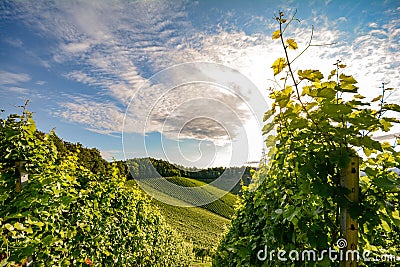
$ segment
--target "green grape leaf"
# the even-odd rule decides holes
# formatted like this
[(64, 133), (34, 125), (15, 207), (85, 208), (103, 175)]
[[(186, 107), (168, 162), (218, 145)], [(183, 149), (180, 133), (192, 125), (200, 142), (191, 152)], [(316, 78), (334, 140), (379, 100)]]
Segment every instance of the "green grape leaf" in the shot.
[(268, 110), (268, 111), (264, 113), (263, 120), (264, 122), (268, 120), (275, 114), (275, 110), (273, 109), (272, 109)]
[(352, 77), (354, 76), (348, 76), (344, 74), (341, 74), (339, 77), (341, 83), (348, 84), (355, 84), (358, 82)]
[(275, 127), (275, 123), (271, 122), (272, 123), (268, 123), (263, 126), (262, 131), (265, 135), (267, 133), (269, 132)]
[(274, 72), (274, 76), (275, 76), (281, 72), (287, 65), (286, 60), (283, 58), (278, 58), (273, 64), (271, 68), (272, 68)]
[(336, 91), (332, 89), (328, 88), (323, 88), (319, 90), (317, 90), (317, 97), (328, 98), (326, 99), (331, 99), (335, 98), (336, 94)]
[(400, 112), (400, 105), (396, 104), (392, 104), (394, 103), (390, 104), (385, 104), (383, 107), (384, 110), (390, 110), (398, 112)]
[(381, 143), (375, 140), (371, 139), (371, 137), (367, 136), (365, 136), (360, 139), (361, 143), (359, 144), (368, 148), (374, 150), (382, 151), (382, 148)]
[(352, 84), (343, 84), (342, 83), (341, 88), (343, 92), (356, 93), (358, 89), (358, 87)]
[(276, 136), (274, 135), (270, 135), (265, 139), (265, 143), (267, 147), (270, 147), (275, 145), (277, 140), (276, 141)]
[(397, 188), (397, 187), (396, 183), (392, 180), (386, 177), (378, 177), (374, 179), (372, 183), (378, 187), (386, 191), (392, 190)]
[(333, 115), (337, 116), (337, 114), (342, 114), (342, 115), (351, 113), (352, 112), (352, 108), (350, 106), (343, 104), (330, 104), (330, 103), (323, 106), (322, 107), (322, 111), (328, 114), (329, 115)]
[(392, 125), (390, 121), (388, 121), (383, 118), (384, 119), (380, 119), (379, 121), (381, 124), (381, 128), (386, 132), (387, 132), (391, 129)]
[(319, 82), (324, 77), (322, 73), (318, 70), (299, 70), (298, 73), (300, 79), (303, 80), (305, 79), (314, 82)]

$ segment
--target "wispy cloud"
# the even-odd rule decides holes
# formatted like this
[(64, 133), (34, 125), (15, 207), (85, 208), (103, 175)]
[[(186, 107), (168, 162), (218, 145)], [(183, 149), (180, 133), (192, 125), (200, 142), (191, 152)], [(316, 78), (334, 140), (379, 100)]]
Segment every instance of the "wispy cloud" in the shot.
[(26, 88), (11, 86), (13, 87), (6, 87), (5, 90), (13, 93), (21, 94), (26, 95), (30, 93), (30, 90)]
[[(129, 132), (143, 132), (143, 122), (148, 119), (147, 108), (152, 107), (148, 131), (159, 131), (163, 128), (165, 134), (175, 133), (193, 114), (201, 113), (220, 118), (232, 129), (250, 116), (249, 111), (243, 112), (243, 101), (210, 87), (188, 86), (166, 92), (152, 85), (150, 75), (176, 64), (198, 61), (219, 63), (237, 70), (247, 76), (259, 89), (262, 95), (267, 96), (266, 88), (273, 86), (271, 64), (282, 52), (278, 43), (271, 40), (270, 33), (274, 27), (266, 16), (248, 16), (243, 23), (248, 28), (254, 27), (260, 29), (267, 25), (263, 31), (246, 32), (238, 27), (226, 26), (230, 23), (237, 23), (234, 19), (238, 14), (221, 10), (221, 24), (201, 27), (194, 25), (187, 11), (187, 6), (195, 3), (158, 1), (97, 1), (53, 2), (50, 9), (47, 3), (16, 3), (13, 11), (5, 12), (2, 16), (23, 16), (29, 27), (35, 27), (41, 34), (51, 36), (57, 41), (52, 51), (54, 63), (71, 65), (70, 70), (63, 75), (69, 79), (86, 85), (98, 91), (91, 97), (72, 97), (61, 102), (62, 109), (55, 114), (67, 120), (81, 124), (93, 131), (110, 134), (120, 132), (126, 106), (131, 103)], [(348, 18), (340, 17), (333, 21), (323, 12), (315, 12), (313, 17), (297, 25), (287, 32), (288, 36), (296, 38), (301, 48), (309, 41), (312, 23), (315, 27), (313, 43), (318, 44), (334, 43), (334, 45), (313, 47), (294, 64), (296, 69), (312, 68), (320, 69), (327, 75), (338, 58), (348, 65), (348, 73), (353, 74), (359, 82), (362, 92), (372, 97), (382, 81), (391, 81), (390, 87), (400, 87), (398, 75), (400, 52), (397, 46), (400, 40), (400, 21), (393, 16), (384, 23), (378, 21), (356, 26), (361, 31), (353, 33), (340, 30), (340, 26), (348, 22)], [(221, 127), (206, 120), (197, 119), (180, 132), (189, 138), (202, 138), (207, 135), (211, 138), (224, 140), (226, 133)], [(191, 100), (210, 97), (223, 102), (231, 113), (215, 103), (201, 107), (187, 105)], [(6, 72), (3, 80), (8, 83), (28, 81), (29, 76), (13, 76)], [(267, 108), (262, 106), (256, 111), (261, 114)], [(252, 92), (242, 92), (243, 96), (250, 96)], [(167, 119), (171, 124), (161, 127)], [(183, 73), (175, 73), (174, 79)], [(398, 92), (391, 97), (400, 97)], [(292, 59), (297, 52), (291, 52)]]
[(5, 71), (0, 70), (0, 85), (4, 85), (13, 84), (15, 85), (26, 82), (31, 80), (31, 76), (25, 73), (17, 73)]
[(12, 46), (17, 48), (21, 48), (23, 45), (23, 43), (21, 39), (11, 37), (7, 37), (3, 39), (3, 41)]
[(68, 121), (80, 124), (85, 125), (88, 130), (104, 134), (112, 135), (113, 133), (122, 131), (122, 125), (124, 114), (119, 108), (112, 103), (98, 103), (89, 97), (73, 97), (72, 101), (68, 102), (60, 103), (60, 105), (63, 109), (54, 112), (54, 114)]

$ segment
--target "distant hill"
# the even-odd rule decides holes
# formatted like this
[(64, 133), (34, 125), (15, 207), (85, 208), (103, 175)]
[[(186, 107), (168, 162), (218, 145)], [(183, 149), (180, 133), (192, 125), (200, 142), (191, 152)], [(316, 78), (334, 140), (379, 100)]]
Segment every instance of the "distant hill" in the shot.
[[(126, 161), (126, 169), (124, 170), (130, 178), (152, 178), (161, 176), (164, 177), (182, 177), (194, 179), (206, 183), (210, 183), (216, 180), (223, 174), (227, 180), (226, 183), (230, 185), (234, 182), (234, 186), (230, 191), (235, 194), (240, 194), (242, 184), (247, 185), (251, 182), (251, 171), (256, 169), (253, 167), (248, 166), (238, 167), (231, 167), (227, 168), (223, 167), (218, 167), (203, 169), (192, 167), (188, 168), (183, 166), (173, 164), (164, 160), (151, 158), (134, 158)], [(240, 177), (239, 181), (236, 180)]]
[[(208, 254), (212, 254), (222, 235), (229, 225), (230, 219), (234, 213), (234, 207), (238, 199), (237, 195), (228, 192), (225, 196), (209, 204), (199, 207), (181, 207), (169, 205), (155, 199), (151, 201), (159, 208), (166, 221), (189, 242), (193, 244), (195, 249), (204, 249)], [(174, 176), (176, 177), (165, 177), (170, 182), (181, 186), (190, 187), (196, 187), (203, 186), (207, 183), (194, 179)], [(216, 194), (220, 192), (220, 189), (210, 186), (207, 190), (208, 194)], [(158, 195), (163, 194), (168, 195), (167, 191), (161, 192), (160, 189), (156, 191)], [(177, 202), (181, 201), (182, 204), (186, 204), (184, 195)], [(127, 182), (128, 186), (137, 182), (132, 180)], [(161, 178), (151, 178), (154, 179), (163, 179)]]

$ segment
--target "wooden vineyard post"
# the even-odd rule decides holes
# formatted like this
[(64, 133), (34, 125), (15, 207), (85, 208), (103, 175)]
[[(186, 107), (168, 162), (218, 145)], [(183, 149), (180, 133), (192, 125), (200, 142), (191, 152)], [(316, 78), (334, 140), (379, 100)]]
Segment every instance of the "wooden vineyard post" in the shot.
[[(352, 219), (349, 213), (348, 207), (341, 207), (340, 214), (340, 225), (341, 235), (347, 242), (347, 247), (342, 246), (339, 248), (343, 250), (343, 257), (341, 258), (340, 267), (353, 267), (358, 266), (357, 255), (356, 253), (347, 253), (348, 250), (357, 251), (358, 235), (358, 224), (356, 220)], [(342, 170), (340, 180), (341, 186), (346, 188), (350, 190), (350, 192), (347, 196), (349, 201), (353, 203), (357, 203), (359, 196), (359, 157), (351, 157), (348, 166)]]
[[(27, 172), (25, 168), (26, 161), (17, 161), (15, 164), (16, 171), (17, 175), (16, 180), (16, 190), (17, 192), (21, 192), (22, 188), (28, 183), (29, 174)], [(24, 265), (22, 266), (30, 267), (28, 266), (33, 266), (33, 258), (32, 256), (28, 256), (25, 261)]]
[(19, 192), (20, 192), (23, 186), (27, 184), (29, 174), (25, 171), (25, 167), (24, 166), (26, 162), (24, 161), (17, 161), (15, 165), (17, 174), (16, 181), (16, 191)]

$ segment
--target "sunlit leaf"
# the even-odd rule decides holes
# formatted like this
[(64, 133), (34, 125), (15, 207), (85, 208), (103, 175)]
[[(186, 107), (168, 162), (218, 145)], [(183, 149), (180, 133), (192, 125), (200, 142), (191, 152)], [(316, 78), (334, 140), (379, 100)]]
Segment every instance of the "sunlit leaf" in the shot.
[(272, 135), (269, 135), (265, 140), (265, 145), (268, 147), (274, 146), (276, 143), (276, 136)]
[(354, 94), (354, 98), (359, 99), (364, 99), (365, 97), (364, 96), (360, 94), (356, 94), (355, 96)]
[(313, 82), (319, 82), (324, 77), (322, 73), (318, 70), (299, 70), (298, 73), (299, 77), (301, 80), (306, 79)]
[(262, 131), (264, 134), (269, 133), (275, 126), (276, 125), (272, 122), (270, 123), (268, 123), (263, 126)]
[(392, 215), (392, 217), (395, 222), (397, 226), (400, 226), (400, 217), (399, 210), (394, 210), (396, 211), (393, 211), (391, 215)]
[(365, 147), (363, 147), (364, 154), (368, 157), (372, 154), (372, 151), (369, 149)]
[(349, 75), (351, 76), (344, 75), (346, 74), (341, 74), (339, 77), (341, 83), (352, 84), (358, 83), (357, 82), (353, 77), (354, 76)]
[(18, 230), (24, 230), (25, 228), (23, 224), (18, 222), (17, 221), (14, 225), (14, 228)]
[(380, 119), (379, 122), (381, 123), (382, 129), (386, 132), (388, 132), (392, 126), (392, 123), (391, 122), (386, 120), (383, 118), (384, 119)]
[(336, 86), (335, 89), (336, 90), (341, 92), (356, 93), (358, 89), (359, 88), (354, 85), (349, 83), (344, 83), (339, 86)]
[(398, 112), (400, 112), (400, 105), (396, 104), (392, 104), (394, 103), (390, 104), (385, 104), (383, 107), (384, 110), (390, 110)]
[(382, 95), (379, 95), (379, 96), (372, 99), (371, 102), (375, 102), (382, 99)]
[(275, 39), (279, 39), (280, 37), (280, 30), (276, 30), (278, 31), (274, 31), (272, 35), (272, 39), (274, 40)]
[(272, 114), (273, 116), (275, 112), (275, 110), (271, 109), (266, 112), (264, 114), (263, 120), (264, 122), (271, 118)]
[(321, 83), (321, 87), (324, 87), (334, 89), (337, 84), (335, 81), (327, 81), (329, 82), (325, 82)]
[(288, 48), (294, 50), (295, 50), (299, 47), (298, 46), (294, 39), (287, 39), (286, 43), (288, 44)]
[(5, 223), (5, 228), (10, 231), (13, 231), (14, 229), (14, 228), (11, 224), (7, 223), (6, 225)]
[(328, 80), (331, 79), (335, 74), (336, 76), (336, 69), (335, 69), (331, 71), (329, 77), (328, 75)]
[(274, 73), (274, 75), (276, 75), (280, 73), (287, 65), (286, 60), (283, 58), (278, 58), (273, 64), (271, 68), (273, 69)]

